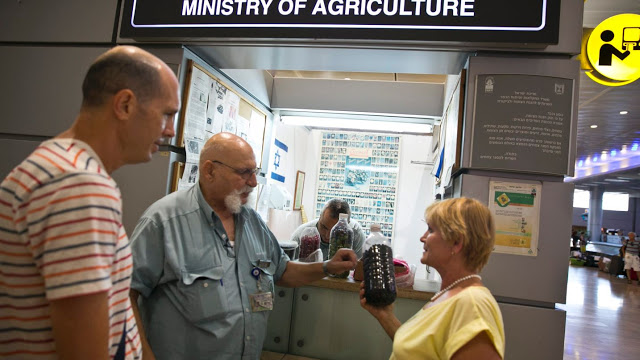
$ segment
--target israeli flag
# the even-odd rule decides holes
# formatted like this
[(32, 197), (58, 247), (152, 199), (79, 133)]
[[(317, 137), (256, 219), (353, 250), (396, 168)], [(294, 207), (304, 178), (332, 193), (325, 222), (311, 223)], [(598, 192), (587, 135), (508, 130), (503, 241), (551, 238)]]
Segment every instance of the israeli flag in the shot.
[(274, 144), (275, 146), (275, 150), (273, 158), (272, 163), (271, 179), (284, 183), (285, 181), (285, 177), (284, 175), (286, 167), (286, 160), (288, 153), (288, 146), (277, 139), (276, 138)]

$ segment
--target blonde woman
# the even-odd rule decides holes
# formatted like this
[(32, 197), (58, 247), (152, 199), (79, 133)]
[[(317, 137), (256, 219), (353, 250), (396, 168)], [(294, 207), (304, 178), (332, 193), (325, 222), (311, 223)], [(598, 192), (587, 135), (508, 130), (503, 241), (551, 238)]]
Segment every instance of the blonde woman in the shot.
[(494, 221), (488, 208), (477, 200), (466, 198), (457, 198), (434, 203), (425, 212), (428, 229), (420, 239), (424, 246), (421, 263), (437, 269), (442, 278), (442, 287), (423, 308), (402, 325), (393, 313), (393, 304), (385, 307), (375, 307), (365, 302), (363, 284), (360, 292), (360, 305), (375, 317), (393, 341), (392, 359), (504, 359), (505, 337), (502, 316), (497, 303), (478, 274), (487, 262), (494, 246), (495, 236)]

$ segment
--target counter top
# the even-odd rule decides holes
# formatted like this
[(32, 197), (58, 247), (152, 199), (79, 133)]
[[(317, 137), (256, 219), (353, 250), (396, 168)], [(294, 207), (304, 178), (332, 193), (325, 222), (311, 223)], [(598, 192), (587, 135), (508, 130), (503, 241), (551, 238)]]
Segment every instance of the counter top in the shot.
[[(310, 286), (347, 291), (358, 293), (360, 290), (360, 282), (350, 277), (345, 279), (326, 277), (322, 279), (314, 282), (309, 285)], [(426, 292), (414, 290), (411, 288), (397, 288), (397, 297), (402, 298), (425, 301), (425, 302), (429, 301), (434, 294), (433, 292)]]

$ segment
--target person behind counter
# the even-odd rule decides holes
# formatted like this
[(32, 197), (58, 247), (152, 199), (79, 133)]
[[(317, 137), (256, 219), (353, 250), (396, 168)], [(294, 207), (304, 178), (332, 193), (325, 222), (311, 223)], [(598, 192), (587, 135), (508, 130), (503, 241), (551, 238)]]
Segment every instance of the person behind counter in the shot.
[[(131, 294), (134, 311), (141, 329), (145, 359), (153, 359), (151, 350), (157, 359), (177, 360), (204, 359), (259, 359), (266, 334), (268, 316), (273, 306), (274, 291), (273, 284), (290, 287), (303, 285), (322, 278), (330, 273), (340, 273), (356, 267), (356, 257), (352, 250), (342, 248), (330, 261), (313, 263), (290, 262), (274, 236), (255, 211), (242, 205), (247, 203), (250, 192), (257, 186), (255, 157), (249, 144), (238, 136), (227, 133), (219, 133), (210, 138), (201, 151), (199, 182), (189, 189), (172, 193), (152, 204), (142, 216), (132, 235), (132, 247), (134, 267)], [(138, 294), (142, 295), (139, 313), (137, 306)]]
[(393, 304), (383, 307), (374, 307), (367, 303), (364, 297), (364, 283), (360, 286), (360, 305), (375, 317), (393, 341), (392, 359), (504, 359), (505, 341), (503, 319), (497, 303), (488, 289), (484, 287), (478, 273), (488, 261), (495, 241), (495, 230), (494, 221), (488, 208), (477, 200), (466, 198), (456, 198), (434, 203), (424, 212), (429, 230), (419, 239), (425, 245), (421, 263), (436, 269), (442, 278), (442, 289), (416, 314), (402, 325), (393, 313)]
[(320, 247), (323, 254), (323, 259), (327, 260), (330, 244), (330, 234), (331, 230), (339, 220), (339, 213), (347, 213), (349, 216), (349, 225), (354, 232), (353, 249), (359, 259), (362, 255), (362, 250), (365, 237), (364, 231), (359, 223), (351, 218), (351, 213), (349, 205), (346, 201), (342, 199), (335, 198), (328, 201), (323, 208), (319, 219), (313, 220), (299, 226), (293, 233), (290, 241), (294, 241), (300, 245), (300, 238), (304, 229), (311, 227), (316, 227), (321, 237)]

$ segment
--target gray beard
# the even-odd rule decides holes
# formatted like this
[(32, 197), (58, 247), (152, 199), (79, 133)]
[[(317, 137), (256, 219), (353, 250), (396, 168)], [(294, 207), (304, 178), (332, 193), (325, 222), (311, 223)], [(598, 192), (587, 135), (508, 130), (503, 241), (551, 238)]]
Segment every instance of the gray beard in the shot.
[(247, 187), (240, 190), (234, 190), (229, 194), (225, 197), (224, 201), (225, 205), (230, 212), (234, 214), (239, 214), (241, 211), (244, 205), (242, 202), (241, 195), (248, 191), (250, 192), (254, 189), (250, 187)]

